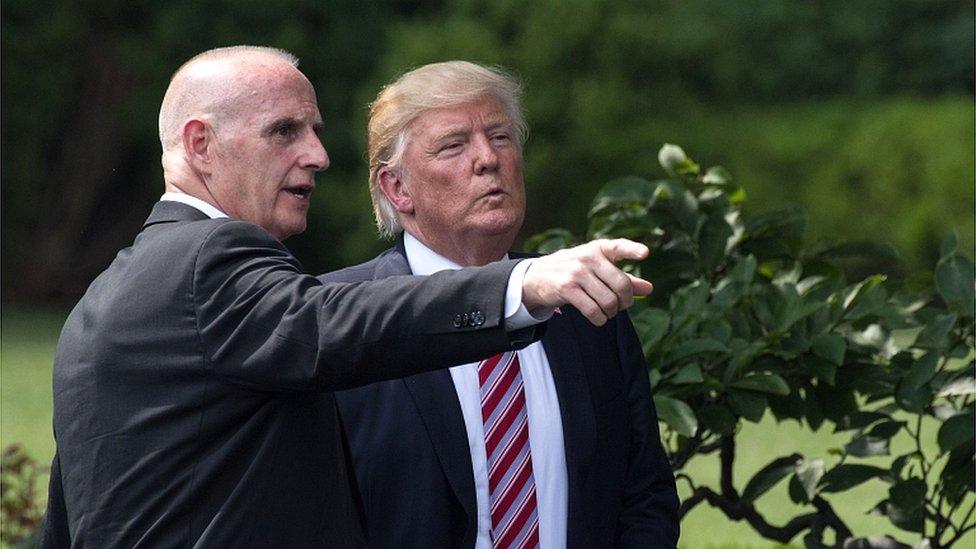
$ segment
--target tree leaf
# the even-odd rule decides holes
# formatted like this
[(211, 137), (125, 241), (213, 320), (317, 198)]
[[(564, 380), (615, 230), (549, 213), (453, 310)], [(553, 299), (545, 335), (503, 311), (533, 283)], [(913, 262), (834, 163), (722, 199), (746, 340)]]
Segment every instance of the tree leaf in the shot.
[(700, 383), (704, 381), (702, 374), (700, 365), (696, 363), (690, 363), (681, 367), (675, 375), (670, 380), (671, 383), (676, 384), (685, 384)]
[(752, 422), (757, 423), (762, 419), (768, 404), (764, 395), (760, 393), (730, 389), (728, 392), (730, 406), (733, 412), (742, 417)]
[(807, 497), (806, 501), (810, 501), (819, 491), (818, 487), (825, 473), (824, 463), (822, 459), (816, 459), (812, 460), (804, 460), (796, 465), (796, 478), (803, 490), (803, 494)]
[(731, 411), (724, 406), (716, 404), (712, 404), (704, 407), (698, 412), (699, 421), (702, 426), (715, 433), (722, 434), (732, 434), (738, 421)]
[(650, 350), (660, 341), (667, 332), (670, 324), (670, 316), (666, 310), (655, 308), (647, 308), (642, 310), (632, 317), (632, 321), (641, 341), (645, 355), (649, 354)]
[(868, 434), (872, 438), (890, 439), (900, 431), (907, 423), (904, 421), (884, 421), (874, 426)]
[(805, 367), (811, 374), (817, 378), (825, 381), (830, 385), (836, 385), (836, 374), (838, 366), (835, 364), (815, 355), (805, 355), (803, 358), (803, 363)]
[(887, 278), (883, 275), (872, 275), (852, 287), (848, 290), (843, 302), (843, 308), (849, 311), (857, 302), (860, 299), (872, 289), (884, 282)]
[(857, 457), (869, 457), (889, 454), (889, 440), (886, 438), (879, 438), (868, 435), (862, 435), (854, 438), (845, 445), (845, 453)]
[(698, 165), (689, 158), (680, 146), (665, 143), (658, 152), (658, 160), (661, 166), (672, 176), (687, 175), (697, 175), (700, 169)]
[(761, 469), (749, 480), (742, 493), (742, 500), (749, 502), (753, 501), (766, 492), (788, 475), (796, 470), (797, 463), (801, 461), (801, 457), (798, 453), (793, 455), (781, 457), (774, 460)]
[(873, 478), (878, 478), (888, 474), (888, 470), (878, 467), (860, 464), (839, 464), (823, 475), (821, 492), (830, 493), (845, 491), (863, 483)]
[(662, 395), (654, 395), (653, 399), (659, 418), (665, 422), (670, 427), (685, 437), (692, 437), (698, 428), (698, 421), (691, 407), (683, 401), (670, 397)]
[(953, 416), (943, 423), (938, 432), (938, 442), (941, 450), (947, 452), (962, 444), (974, 440), (974, 416), (972, 412), (968, 412)]
[(702, 179), (702, 183), (706, 185), (725, 185), (732, 182), (732, 177), (728, 170), (721, 166), (713, 166), (708, 169)]
[(936, 315), (928, 321), (923, 329), (915, 339), (914, 346), (925, 349), (941, 350), (948, 346), (949, 342), (947, 336), (955, 325), (958, 317), (953, 313), (941, 315)]
[(863, 429), (879, 421), (890, 419), (889, 415), (881, 412), (863, 411), (858, 410), (846, 415), (836, 425), (834, 432), (857, 429)]
[(732, 228), (721, 215), (710, 215), (700, 230), (698, 242), (699, 248), (699, 256), (703, 268), (708, 271), (714, 271), (726, 256), (726, 249), (729, 239), (733, 234)]
[(935, 276), (935, 284), (939, 294), (953, 310), (957, 311), (971, 318), (975, 317), (976, 299), (976, 271), (973, 261), (963, 256), (953, 255), (942, 259), (937, 264)]
[(895, 402), (901, 408), (907, 411), (917, 414), (923, 414), (926, 405), (931, 401), (932, 396), (931, 391), (923, 387), (911, 387), (902, 382), (897, 387), (895, 393)]
[(958, 396), (976, 394), (976, 378), (972, 377), (964, 377), (951, 382), (943, 387), (938, 391), (938, 396), (942, 397), (951, 396)]
[(708, 338), (699, 338), (685, 341), (679, 344), (668, 354), (667, 362), (676, 362), (682, 359), (696, 354), (707, 353), (729, 353), (728, 349), (722, 342)]
[(561, 249), (573, 246), (576, 240), (570, 231), (563, 229), (550, 229), (541, 233), (535, 234), (524, 243), (524, 250), (533, 251), (544, 254), (552, 253)]
[(896, 483), (889, 490), (888, 516), (892, 523), (905, 530), (922, 533), (924, 525), (924, 506), (927, 489), (926, 483), (921, 478), (911, 478)]
[(783, 396), (789, 395), (790, 391), (789, 386), (785, 380), (779, 375), (769, 372), (755, 372), (737, 381), (730, 384), (731, 387)]
[(818, 356), (825, 359), (838, 366), (843, 364), (846, 347), (846, 343), (843, 337), (836, 333), (827, 333), (819, 335), (813, 339), (812, 346), (813, 353)]
[(939, 358), (939, 354), (933, 351), (931, 351), (914, 361), (906, 376), (902, 381), (906, 388), (915, 389), (920, 388), (931, 380), (937, 368)]

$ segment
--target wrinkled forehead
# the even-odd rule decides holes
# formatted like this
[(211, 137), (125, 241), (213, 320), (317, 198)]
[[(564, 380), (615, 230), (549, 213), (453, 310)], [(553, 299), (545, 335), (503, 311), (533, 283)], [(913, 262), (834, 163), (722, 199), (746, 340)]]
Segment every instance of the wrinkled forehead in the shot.
[(278, 120), (289, 119), (313, 125), (321, 124), (321, 118), (317, 105), (313, 87), (301, 73), (294, 69), (290, 71), (271, 71), (251, 73), (241, 78), (219, 109), (220, 122), (258, 127), (266, 125)]
[(445, 132), (450, 133), (464, 130), (468, 131), (501, 126), (512, 126), (514, 122), (509, 114), (504, 108), (500, 100), (491, 94), (487, 94), (478, 99), (446, 104), (425, 109), (419, 112), (410, 122), (407, 127), (408, 133), (415, 135), (432, 132), (437, 133)]

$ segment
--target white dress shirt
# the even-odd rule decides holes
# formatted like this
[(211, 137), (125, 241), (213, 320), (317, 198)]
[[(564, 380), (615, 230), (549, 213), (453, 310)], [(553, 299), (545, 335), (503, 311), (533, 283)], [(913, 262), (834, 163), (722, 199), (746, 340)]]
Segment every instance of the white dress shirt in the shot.
[[(563, 433), (559, 404), (548, 360), (541, 342), (537, 341), (518, 352), (526, 400), (532, 468), (537, 494), (540, 546), (544, 549), (558, 549), (566, 546), (568, 504), (567, 477)], [(478, 532), (476, 549), (492, 549), (487, 464), (477, 363), (470, 363), (450, 368), (465, 424), (473, 469), (478, 515)], [(431, 250), (415, 238), (405, 232), (404, 243), (408, 262), (413, 274), (428, 275), (442, 270), (459, 269), (458, 265)], [(506, 317), (509, 313), (509, 298), (506, 302)]]
[(211, 219), (222, 218), (228, 218), (226, 214), (217, 208), (203, 200), (188, 194), (177, 192), (166, 192), (161, 196), (160, 201), (173, 201), (182, 203), (193, 207), (208, 215)]

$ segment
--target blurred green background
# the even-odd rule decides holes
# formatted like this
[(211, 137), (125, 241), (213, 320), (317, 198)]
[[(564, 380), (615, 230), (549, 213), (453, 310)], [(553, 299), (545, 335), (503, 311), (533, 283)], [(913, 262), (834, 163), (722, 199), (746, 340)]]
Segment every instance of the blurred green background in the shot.
[[(655, 154), (663, 142), (677, 143), (703, 163), (726, 165), (750, 194), (749, 207), (757, 212), (795, 203), (808, 212), (810, 243), (873, 239), (893, 244), (901, 259), (882, 257), (858, 269), (886, 272), (896, 279), (927, 278), (944, 232), (957, 230), (962, 250), (972, 257), (974, 242), (974, 11), (973, 1), (905, 0), (705, 0), (369, 1), (185, 1), (107, 0), (93, 2), (5, 0), (0, 8), (0, 128), (2, 247), (0, 282), (4, 309), (0, 347), (0, 437), (3, 445), (20, 440), (42, 463), (50, 458), (50, 362), (60, 321), (93, 277), (133, 238), (162, 188), (155, 116), (170, 75), (184, 60), (208, 48), (241, 43), (272, 45), (294, 52), (317, 91), (332, 167), (319, 177), (308, 232), (286, 242), (312, 273), (363, 261), (389, 245), (376, 237), (366, 187), (365, 150), (366, 106), (382, 85), (405, 70), (429, 62), (460, 58), (507, 67), (523, 80), (530, 137), (524, 152), (529, 214), (521, 237), (558, 225), (581, 233), (591, 198), (606, 181), (622, 175), (660, 176)], [(712, 539), (700, 531), (725, 519), (696, 510), (686, 522), (684, 543), (697, 548), (707, 542), (770, 546), (736, 525)], [(791, 442), (791, 432), (756, 429), (756, 448)]]

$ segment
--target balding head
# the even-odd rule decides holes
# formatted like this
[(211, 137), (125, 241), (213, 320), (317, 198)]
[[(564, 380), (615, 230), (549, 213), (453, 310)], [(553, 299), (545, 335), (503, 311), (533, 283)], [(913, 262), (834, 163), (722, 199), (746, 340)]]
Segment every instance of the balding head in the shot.
[(159, 135), (163, 153), (162, 160), (165, 181), (169, 181), (185, 167), (181, 161), (183, 124), (192, 119), (205, 119), (215, 126), (240, 116), (250, 106), (246, 96), (252, 93), (259, 80), (282, 70), (297, 70), (298, 59), (290, 53), (276, 48), (242, 45), (212, 49), (195, 56), (185, 63), (174, 73), (163, 99), (159, 115)]
[(166, 190), (188, 194), (204, 200), (233, 218), (249, 221), (266, 229), (280, 239), (303, 230), (315, 173), (328, 167), (328, 158), (318, 136), (322, 124), (312, 85), (297, 68), (297, 59), (289, 53), (272, 48), (249, 46), (237, 46), (207, 51), (189, 60), (173, 75), (160, 109), (159, 128)]

